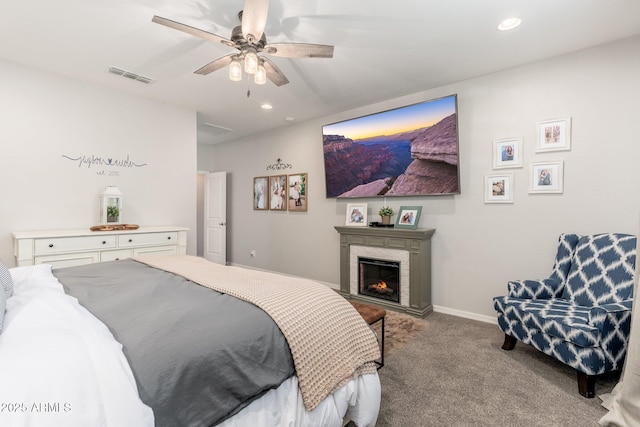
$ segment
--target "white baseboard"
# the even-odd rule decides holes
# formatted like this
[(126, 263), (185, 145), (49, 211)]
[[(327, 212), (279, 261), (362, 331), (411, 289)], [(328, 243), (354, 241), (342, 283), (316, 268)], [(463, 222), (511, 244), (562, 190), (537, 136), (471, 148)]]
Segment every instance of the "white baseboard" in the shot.
[(434, 305), (434, 312), (442, 313), (456, 316), (470, 319), (498, 325), (497, 324), (497, 318), (495, 317), (459, 310), (441, 306)]
[[(497, 324), (497, 318), (495, 317), (459, 310), (441, 306), (434, 305), (434, 312), (452, 315), (473, 320), (475, 320), (493, 324)], [(292, 277), (300, 277), (298, 276), (292, 275), (254, 267), (245, 265), (230, 263), (229, 265), (272, 273)], [(314, 280), (336, 290), (340, 290), (340, 285), (313, 279)]]

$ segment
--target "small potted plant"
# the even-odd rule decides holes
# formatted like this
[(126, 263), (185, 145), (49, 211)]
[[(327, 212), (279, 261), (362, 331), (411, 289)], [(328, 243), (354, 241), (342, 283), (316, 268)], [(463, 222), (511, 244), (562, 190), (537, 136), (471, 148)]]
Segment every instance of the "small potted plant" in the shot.
[(383, 224), (390, 224), (390, 219), (394, 212), (392, 208), (387, 206), (383, 206), (378, 212), (381, 217), (382, 223)]
[(114, 205), (109, 205), (111, 206), (107, 206), (107, 222), (117, 222), (119, 217), (119, 209), (118, 207)]

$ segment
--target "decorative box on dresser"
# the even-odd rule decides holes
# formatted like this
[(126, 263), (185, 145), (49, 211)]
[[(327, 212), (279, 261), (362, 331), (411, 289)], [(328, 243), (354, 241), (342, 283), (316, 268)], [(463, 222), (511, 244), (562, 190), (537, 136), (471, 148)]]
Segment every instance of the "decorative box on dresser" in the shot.
[(147, 253), (186, 254), (188, 228), (173, 226), (157, 226), (155, 227), (143, 227), (133, 230), (107, 231), (73, 230), (27, 231), (13, 233), (14, 251), (17, 266), (26, 266), (38, 264), (50, 264), (55, 268), (72, 266), (127, 258)]
[[(431, 296), (431, 238), (436, 229), (403, 229), (387, 227), (369, 227), (335, 226), (336, 231), (340, 234), (340, 293), (347, 298), (363, 303), (372, 303), (393, 310), (406, 313), (418, 317), (423, 318), (433, 311)], [(360, 294), (358, 290), (358, 260), (360, 256), (379, 258), (385, 260), (397, 260), (400, 265), (401, 287), (401, 297), (399, 302), (392, 302)]]

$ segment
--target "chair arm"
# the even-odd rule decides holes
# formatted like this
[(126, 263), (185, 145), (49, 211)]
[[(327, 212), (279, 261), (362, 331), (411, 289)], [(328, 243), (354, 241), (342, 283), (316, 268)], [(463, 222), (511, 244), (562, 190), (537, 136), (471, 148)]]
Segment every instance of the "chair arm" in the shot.
[(589, 313), (589, 323), (593, 326), (597, 328), (602, 332), (614, 330), (619, 330), (622, 335), (628, 339), (630, 330), (632, 308), (633, 300), (626, 300), (618, 303), (611, 303), (592, 307)]
[(563, 287), (563, 283), (555, 279), (548, 278), (543, 280), (524, 280), (508, 281), (508, 293), (509, 297), (528, 299), (548, 299), (558, 297), (562, 294)]

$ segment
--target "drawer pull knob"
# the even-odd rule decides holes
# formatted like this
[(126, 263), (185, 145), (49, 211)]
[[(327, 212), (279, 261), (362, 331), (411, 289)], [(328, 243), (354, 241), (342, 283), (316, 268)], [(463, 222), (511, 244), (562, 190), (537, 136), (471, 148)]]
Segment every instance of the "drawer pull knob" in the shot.
[(129, 238), (128, 242), (132, 242), (134, 240), (130, 239)]
[(169, 235), (168, 240), (171, 240), (171, 237)]
[(102, 241), (103, 246), (105, 243), (106, 245), (106, 241)]
[(53, 244), (49, 244), (49, 247), (52, 248), (53, 248), (54, 245)]

